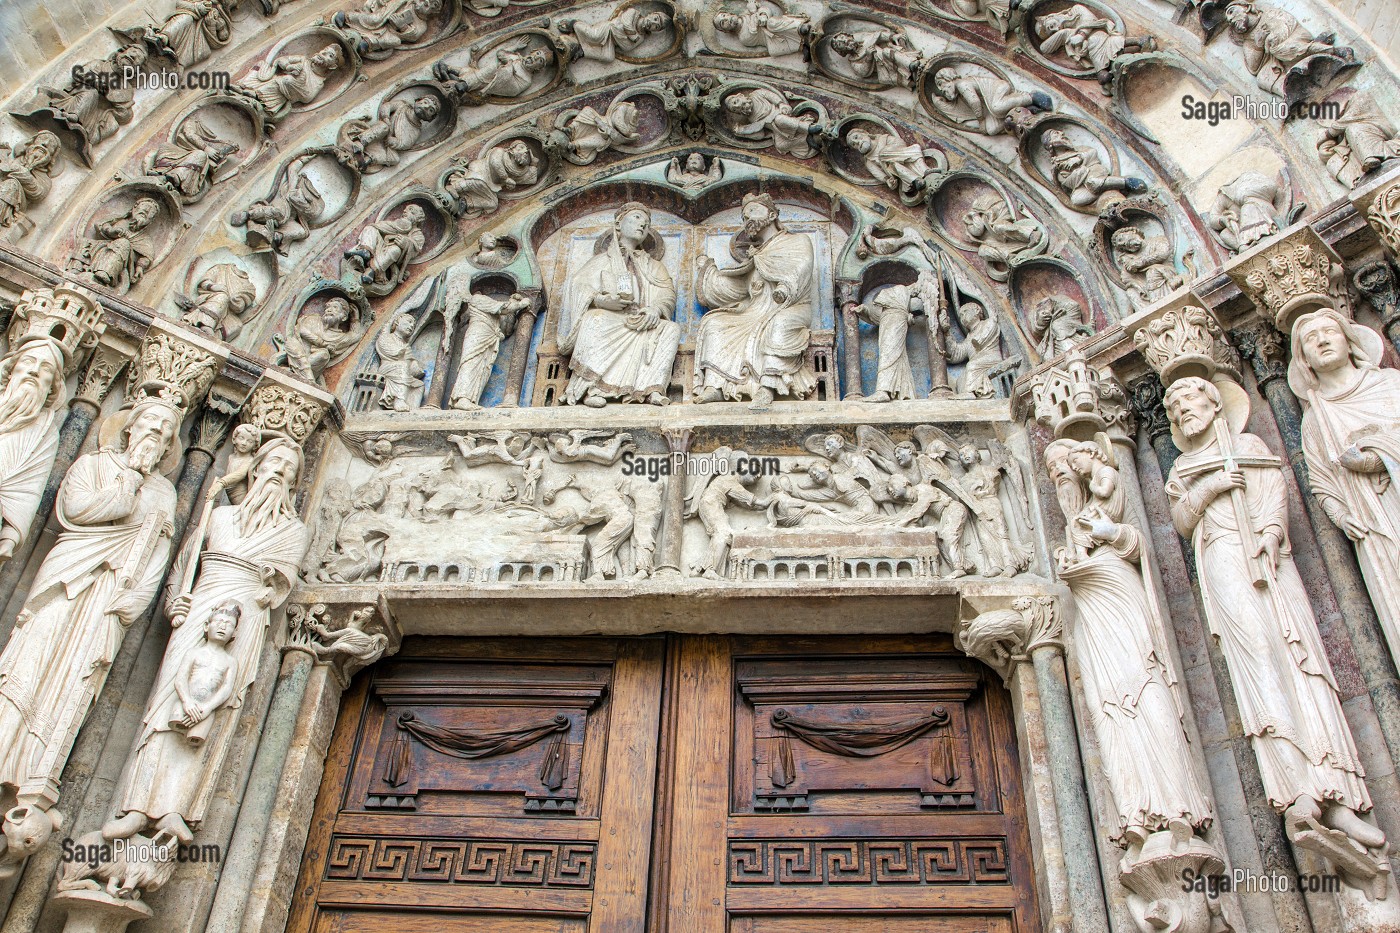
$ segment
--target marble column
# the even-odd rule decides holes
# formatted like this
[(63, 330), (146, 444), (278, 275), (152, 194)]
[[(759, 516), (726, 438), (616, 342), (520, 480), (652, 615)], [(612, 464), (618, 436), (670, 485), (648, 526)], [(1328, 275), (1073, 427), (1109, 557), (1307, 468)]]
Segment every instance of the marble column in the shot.
[[(1059, 830), (1058, 846), (1048, 847), (1042, 864), (1051, 894), (1058, 888), (1068, 893), (1068, 903), (1052, 903), (1053, 916), (1047, 919), (1046, 928), (1084, 933), (1105, 933), (1110, 927), (1068, 683), (1063, 644), (1064, 625), (1056, 596), (1027, 596), (1014, 599), (1010, 608), (987, 611), (960, 625), (956, 640), (961, 649), (999, 671), (1012, 691), (1019, 723), (1024, 712), (1039, 712), (1031, 721), (1039, 732), (1023, 736), (1022, 748), (1033, 760), (1033, 774), (1038, 764), (1048, 770), (1056, 824)], [(1027, 788), (1029, 811), (1041, 814), (1041, 832), (1047, 830), (1042, 801), (1035, 800), (1036, 786)]]
[[(281, 933), (285, 925), (323, 767), (343, 693), (359, 670), (397, 651), (402, 638), (385, 605), (373, 606), (289, 606), (290, 634), (282, 669), (257, 752), (253, 774), (239, 812), (239, 827), (232, 841), (204, 933)], [(336, 619), (344, 623), (333, 629), (328, 624)]]
[[(683, 576), (686, 569), (683, 565), (683, 546), (686, 474), (683, 465), (681, 470), (666, 478), (667, 482), (663, 524), (664, 542), (661, 561), (657, 567), (656, 574), (660, 576)], [(680, 456), (682, 464), (686, 464), (694, 434), (690, 429), (666, 429), (662, 431), (672, 457)]]
[(520, 293), (531, 299), (530, 309), (519, 313), (511, 341), (511, 354), (501, 407), (519, 407), (529, 360), (533, 332), (543, 299), (540, 289), (522, 289)]

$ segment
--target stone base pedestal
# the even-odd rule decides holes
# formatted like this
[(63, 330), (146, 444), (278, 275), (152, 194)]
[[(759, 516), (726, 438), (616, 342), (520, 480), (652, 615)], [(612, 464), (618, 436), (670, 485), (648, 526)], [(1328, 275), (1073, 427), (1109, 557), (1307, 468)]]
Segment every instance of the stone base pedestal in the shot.
[(114, 898), (101, 890), (72, 890), (59, 892), (52, 900), (52, 904), (68, 911), (63, 933), (123, 933), (131, 923), (141, 920), (150, 919), (153, 915), (151, 908), (141, 901)]
[(1232, 929), (1221, 914), (1219, 900), (1205, 891), (1187, 890), (1186, 879), (1203, 879), (1203, 884), (1222, 877), (1226, 865), (1213, 847), (1196, 835), (1183, 840), (1166, 831), (1159, 831), (1149, 836), (1140, 849), (1128, 852), (1120, 862), (1121, 882), (1131, 893), (1129, 904), (1140, 928), (1146, 933), (1165, 931), (1172, 933), (1229, 933)]

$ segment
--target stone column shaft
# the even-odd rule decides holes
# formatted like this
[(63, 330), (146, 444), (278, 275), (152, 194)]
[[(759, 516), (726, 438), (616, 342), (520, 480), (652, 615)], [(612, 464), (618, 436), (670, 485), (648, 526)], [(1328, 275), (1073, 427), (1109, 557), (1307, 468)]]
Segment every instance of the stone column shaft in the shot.
[(293, 744), (315, 658), (308, 650), (292, 645), (286, 653), (253, 761), (250, 779), (241, 801), (236, 828), (224, 859), (211, 911), (204, 933), (238, 933), (253, 877), (268, 829), (268, 823), (289, 751)]
[(501, 407), (519, 407), (520, 400), (529, 359), (530, 346), (533, 338), (533, 332), (543, 298), (536, 289), (533, 294), (523, 290), (521, 294), (529, 294), (533, 301), (530, 309), (519, 314), (514, 328), (509, 366)]
[[(657, 567), (657, 573), (667, 575), (684, 575), (683, 556), (684, 508), (686, 477), (683, 466), (681, 471), (666, 478), (667, 484), (664, 506), (662, 559)], [(690, 450), (693, 434), (689, 429), (663, 431), (672, 455), (681, 454), (683, 463)]]
[(1044, 644), (1031, 649), (1031, 661), (1044, 715), (1043, 719), (1072, 905), (1072, 924), (1076, 933), (1100, 933), (1109, 929), (1109, 924), (1092, 821), (1074, 719), (1063, 650), (1058, 644)]

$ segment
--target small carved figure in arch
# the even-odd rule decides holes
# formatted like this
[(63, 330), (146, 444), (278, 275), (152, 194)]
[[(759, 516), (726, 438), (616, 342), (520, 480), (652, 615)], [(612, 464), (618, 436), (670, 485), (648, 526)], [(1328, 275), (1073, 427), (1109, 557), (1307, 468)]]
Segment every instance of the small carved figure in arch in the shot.
[(747, 0), (743, 11), (721, 10), (713, 15), (713, 24), (716, 31), (733, 35), (740, 46), (749, 49), (764, 49), (769, 56), (775, 57), (795, 53), (801, 50), (812, 27), (810, 21), (805, 14), (772, 13), (758, 0)]
[(338, 12), (333, 15), (332, 22), (337, 28), (353, 32), (356, 37), (356, 49), (363, 58), (384, 59), (402, 47), (422, 42), (432, 28), (434, 21), (442, 12), (444, 0), (363, 0), (358, 9)]
[(698, 190), (721, 180), (723, 176), (723, 161), (717, 157), (708, 157), (703, 153), (696, 150), (687, 154), (683, 164), (679, 156), (673, 156), (667, 168), (667, 180), (672, 184), (687, 190)]
[(989, 192), (976, 199), (961, 218), (967, 235), (977, 246), (978, 256), (986, 263), (989, 276), (995, 281), (1003, 282), (1009, 279), (1011, 269), (1018, 263), (1026, 259), (1045, 254), (1049, 244), (1049, 235), (1044, 226), (1023, 209), (1019, 218), (1011, 206), (999, 193)]
[(968, 63), (949, 64), (938, 69), (933, 75), (934, 93), (928, 98), (933, 107), (949, 121), (966, 129), (986, 135), (999, 135), (1007, 130), (1006, 121), (1009, 114), (1018, 107), (1034, 112), (1050, 111), (1054, 104), (1044, 91), (1020, 92), (1008, 81), (991, 71)]
[(210, 267), (200, 277), (193, 296), (176, 293), (175, 302), (182, 310), (181, 322), (223, 341), (234, 341), (243, 328), (243, 317), (256, 301), (256, 289), (245, 271), (234, 263), (220, 263)]
[(345, 265), (358, 274), (362, 283), (382, 293), (391, 291), (407, 278), (409, 266), (425, 246), (424, 226), (427, 218), (423, 207), (416, 203), (409, 203), (398, 218), (386, 218), (367, 225), (361, 232), (356, 246), (345, 252)]
[(625, 55), (635, 51), (646, 42), (649, 37), (673, 26), (670, 18), (664, 10), (644, 10), (632, 5), (600, 23), (590, 24), (569, 17), (556, 20), (555, 27), (561, 34), (573, 37), (581, 58), (602, 63), (613, 63), (620, 54)]
[(1083, 337), (1092, 336), (1094, 330), (1087, 320), (1086, 309), (1076, 300), (1062, 296), (1049, 296), (1042, 299), (1034, 308), (1031, 318), (1031, 331), (1042, 359), (1050, 359), (1068, 351), (1077, 345)]
[(857, 127), (846, 134), (846, 143), (861, 156), (865, 169), (886, 188), (896, 192), (905, 200), (914, 201), (922, 198), (932, 179), (947, 172), (948, 166), (946, 156), (937, 148), (925, 148), (917, 144), (907, 144), (897, 136), (887, 132)]
[(347, 121), (338, 132), (336, 150), (338, 159), (364, 174), (371, 174), (398, 164), (404, 154), (420, 143), (424, 127), (434, 122), (441, 112), (442, 106), (438, 98), (430, 94), (424, 94), (412, 100), (393, 99), (382, 105), (375, 118), (358, 118)]
[(324, 211), (325, 202), (311, 175), (304, 170), (313, 156), (307, 155), (292, 160), (278, 180), (276, 189), (269, 197), (254, 202), (244, 209), (233, 213), (229, 221), (232, 226), (245, 228), (245, 241), (254, 249), (270, 247), (280, 255), (286, 256), (290, 246), (309, 237), (313, 225)]
[(0, 143), (0, 229), (10, 238), (17, 238), (26, 234), (35, 226), (25, 213), (31, 205), (44, 199), (50, 191), (52, 177), (58, 174), (61, 168), (59, 161), (61, 146), (58, 136), (50, 131), (39, 131), (27, 141), (13, 145)]
[(516, 139), (492, 147), (476, 158), (449, 173), (443, 183), (447, 193), (466, 217), (480, 216), (495, 211), (499, 205), (501, 193), (529, 188), (540, 180), (544, 167), (530, 145), (524, 140)]
[(320, 95), (331, 76), (345, 66), (345, 56), (340, 44), (330, 43), (312, 55), (296, 54), (284, 54), (264, 61), (255, 70), (232, 85), (230, 91), (255, 101), (268, 124), (274, 125), (285, 117), (294, 107), (310, 105)]
[(77, 252), (68, 262), (68, 270), (118, 293), (125, 293), (140, 282), (154, 260), (157, 249), (153, 236), (152, 226), (162, 214), (162, 208), (154, 198), (140, 196), (124, 214), (95, 224), (93, 237), (83, 239)]
[(844, 31), (832, 35), (828, 42), (830, 49), (844, 59), (856, 77), (888, 87), (912, 87), (914, 79), (923, 62), (923, 54), (910, 45), (908, 38), (903, 32), (882, 28)]

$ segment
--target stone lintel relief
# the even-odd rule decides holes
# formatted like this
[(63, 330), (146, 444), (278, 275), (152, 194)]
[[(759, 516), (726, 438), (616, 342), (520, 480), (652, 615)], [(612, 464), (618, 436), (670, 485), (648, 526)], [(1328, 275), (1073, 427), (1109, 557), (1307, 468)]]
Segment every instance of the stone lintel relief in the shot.
[(1018, 437), (999, 439), (996, 425), (976, 422), (955, 426), (916, 425), (770, 429), (706, 429), (677, 455), (657, 428), (577, 428), (346, 434), (353, 448), (338, 455), (324, 475), (313, 509), (314, 538), (303, 566), (305, 584), (314, 590), (343, 583), (412, 588), (520, 584), (568, 588), (619, 581), (657, 591), (686, 588), (704, 580), (721, 587), (793, 582), (879, 584), (918, 580), (1033, 580), (1046, 569), (1029, 505), (1030, 481)]

